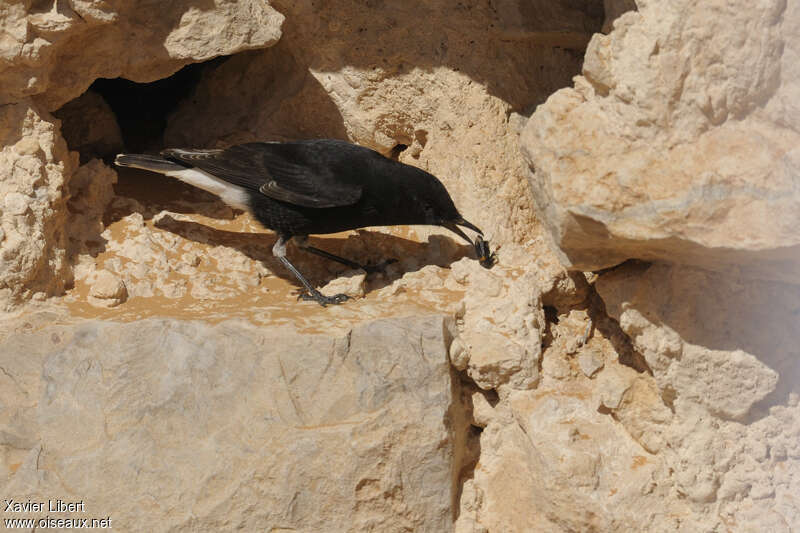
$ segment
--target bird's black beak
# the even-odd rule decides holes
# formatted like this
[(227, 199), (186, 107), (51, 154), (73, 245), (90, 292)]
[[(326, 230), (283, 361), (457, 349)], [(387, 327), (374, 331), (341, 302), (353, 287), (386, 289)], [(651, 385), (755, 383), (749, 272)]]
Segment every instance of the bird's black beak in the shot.
[(457, 224), (465, 227), (474, 231), (480, 235), (482, 236), (483, 234), (482, 230), (481, 230), (477, 227), (471, 223), (462, 218), (459, 219), (459, 220), (455, 222)]
[(456, 219), (458, 220), (442, 223), (441, 225), (446, 228), (452, 231), (467, 241), (471, 245), (475, 244), (469, 238), (458, 226), (463, 226), (476, 232), (480, 235), (483, 235), (483, 232), (477, 227), (471, 223), (462, 218)]

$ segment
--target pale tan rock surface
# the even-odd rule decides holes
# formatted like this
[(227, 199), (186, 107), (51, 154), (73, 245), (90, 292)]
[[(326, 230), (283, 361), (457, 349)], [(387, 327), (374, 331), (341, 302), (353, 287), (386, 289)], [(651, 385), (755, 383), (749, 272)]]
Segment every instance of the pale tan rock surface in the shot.
[[(279, 1), (270, 3), (216, 1), (201, 5), (93, 2), (26, 2), (1, 5), (0, 91), (29, 98), (1, 109), (0, 274), (3, 303), (34, 300), (0, 321), (0, 487), (13, 498), (84, 498), (89, 513), (113, 517), (118, 530), (450, 531), (793, 531), (800, 528), (800, 433), (796, 285), (752, 280), (756, 277), (795, 280), (783, 270), (794, 258), (792, 186), (798, 114), (797, 3), (641, 2), (614, 0), (581, 3), (480, 0), (412, 3)], [(311, 238), (312, 244), (366, 265), (397, 257), (384, 273), (364, 275), (288, 247), (288, 255), (318, 289), (357, 295), (341, 307), (297, 302), (298, 286), (270, 253), (276, 235), (207, 194), (149, 173), (114, 169), (68, 152), (48, 111), (77, 96), (98, 74), (155, 80), (190, 62), (276, 42), (206, 66), (195, 91), (170, 118), (165, 138), (171, 145), (220, 146), (247, 140), (344, 137), (430, 171), (443, 180), (466, 217), (484, 229), (501, 261), (489, 271), (473, 260), (471, 248), (431, 228), (382, 228)], [(657, 265), (586, 274), (563, 267), (597, 268), (641, 252), (727, 272)], [(88, 97), (74, 103), (78, 114), (116, 136), (106, 107)], [(534, 165), (539, 211), (530, 196), (524, 149)], [(69, 147), (100, 135), (80, 127)]]
[(0, 224), (0, 311), (19, 301), (63, 292), (71, 277), (71, 268), (66, 258), (68, 237), (66, 199), (64, 193), (69, 177), (78, 167), (77, 154), (72, 154), (59, 134), (56, 120), (38, 107), (22, 103), (0, 106)]
[(241, 2), (218, 0), (202, 7), (192, 2), (171, 2), (156, 6), (147, 2), (87, 0), (76, 2), (4, 2), (0, 9), (0, 88), (0, 104), (19, 101), (32, 95), (43, 108), (52, 111), (82, 94), (96, 78), (123, 77), (138, 81), (151, 81), (168, 76), (186, 64), (248, 49), (270, 46), (280, 38), (283, 17), (266, 2), (251, 0)]
[[(158, 10), (151, 3), (90, 1), (75, 2), (4, 2), (0, 7), (0, 161), (2, 205), (0, 237), (0, 309), (7, 309), (23, 300), (58, 294), (72, 283), (71, 261), (64, 260), (68, 228), (65, 205), (70, 180), (78, 165), (76, 154), (69, 153), (59, 130), (59, 122), (48, 114), (84, 92), (96, 78), (122, 76), (141, 81), (150, 81), (170, 75), (186, 64), (247, 49), (270, 46), (278, 40), (283, 17), (263, 1), (232, 2), (221, 0), (203, 9), (188, 3), (165, 2)], [(102, 152), (117, 146), (120, 137), (103, 106), (96, 104), (92, 117), (85, 113), (82, 120), (69, 121), (70, 127), (80, 130), (67, 132), (76, 149), (99, 144)], [(65, 116), (80, 112), (81, 101), (63, 111)]]
[(544, 328), (544, 315), (541, 309), (541, 296), (531, 275), (510, 281), (503, 279), (500, 269), (490, 271), (483, 268), (475, 260), (463, 259), (452, 266), (452, 273), (457, 283), (467, 285), (467, 291), (461, 308), (457, 313), (460, 334), (451, 348), (451, 359), (456, 369), (465, 370), (468, 376), (482, 389), (495, 390), (504, 396), (512, 389), (531, 389), (538, 383), (542, 332)]
[(100, 306), (113, 307), (124, 302), (127, 297), (127, 289), (123, 281), (118, 277), (106, 270), (98, 270), (92, 277), (88, 300), (91, 304)]
[(800, 119), (796, 104), (800, 80), (796, 65), (800, 8), (794, 2), (770, 1), (755, 5), (743, 0), (736, 2), (641, 2), (638, 11), (622, 15), (609, 35), (595, 34), (588, 48), (581, 76), (576, 78), (574, 87), (558, 91), (532, 116), (522, 136), (522, 148), (533, 170), (530, 180), (536, 204), (565, 264), (579, 270), (595, 270), (616, 265), (628, 258), (661, 259), (717, 269), (740, 268), (747, 276), (800, 282), (800, 239), (796, 230), (800, 221), (800, 197), (796, 185)]
[(785, 401), (790, 392), (799, 393), (800, 353), (794, 341), (797, 319), (795, 315), (800, 297), (798, 286), (727, 277), (693, 268), (661, 265), (643, 266), (633, 265), (601, 276), (597, 283), (598, 292), (605, 302), (610, 315), (618, 320), (638, 351), (644, 356), (661, 390), (672, 390), (670, 402), (675, 408), (701, 406), (717, 416), (739, 419), (746, 417), (752, 406), (774, 392), (770, 405), (779, 399)]
[(330, 296), (338, 294), (344, 294), (351, 298), (363, 297), (365, 293), (366, 272), (361, 269), (344, 271), (341, 275), (330, 282), (322, 289), (322, 293)]
[[(651, 427), (634, 431), (642, 435), (660, 433), (657, 440), (668, 445), (659, 453), (670, 461), (681, 461), (683, 468), (674, 468), (675, 489), (691, 501), (717, 509), (722, 522), (766, 524), (778, 531), (791, 531), (800, 523), (797, 503), (786, 505), (786, 498), (800, 487), (799, 439), (800, 359), (796, 341), (797, 312), (800, 290), (797, 286), (729, 277), (688, 267), (634, 265), (600, 276), (596, 286), (609, 311), (650, 366), (659, 395), (674, 414), (672, 424), (664, 425), (637, 408), (636, 425), (649, 422)], [(631, 417), (619, 417), (626, 427), (631, 426)]]
[(454, 444), (448, 415), (452, 394), (447, 349), (450, 338), (446, 319), (436, 315), (378, 321), (361, 325), (345, 336), (287, 334), (238, 322), (210, 326), (197, 322), (157, 319), (125, 324), (96, 321), (74, 326), (50, 326), (5, 340), (0, 348), (1, 448), (4, 453), (2, 491), (18, 500), (73, 496), (84, 501), (86, 512), (70, 516), (111, 516), (113, 529), (128, 531), (266, 530), (335, 531), (445, 531), (451, 528), (453, 496), (449, 490)]
[[(800, 519), (795, 495), (800, 487), (798, 394), (788, 392), (777, 404), (744, 422), (717, 417), (702, 404), (719, 395), (724, 403), (727, 392), (747, 391), (721, 368), (707, 366), (682, 398), (658, 387), (661, 380), (618, 363), (616, 350), (607, 339), (596, 334), (583, 349), (604, 360), (604, 367), (591, 378), (583, 374), (577, 357), (568, 356), (560, 346), (582, 330), (567, 316), (563, 316), (557, 325), (550, 324), (552, 340), (542, 355), (542, 369), (536, 390), (515, 390), (498, 401), (472, 401), (473, 425), (484, 428), (479, 437), (480, 459), (465, 480), (456, 531), (711, 531), (718, 530), (749, 531), (762, 527), (781, 532), (794, 531)], [(732, 388), (727, 391), (706, 384), (714, 379)], [(638, 303), (626, 300), (624, 307), (633, 308)], [(793, 387), (798, 380), (788, 375)], [(653, 306), (664, 307), (664, 302), (655, 302)]]

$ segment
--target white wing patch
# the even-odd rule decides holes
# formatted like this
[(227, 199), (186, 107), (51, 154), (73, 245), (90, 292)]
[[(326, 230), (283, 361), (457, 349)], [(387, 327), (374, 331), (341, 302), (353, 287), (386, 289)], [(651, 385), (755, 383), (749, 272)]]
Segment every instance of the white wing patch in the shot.
[(245, 210), (249, 207), (248, 202), (248, 194), (244, 188), (229, 183), (199, 169), (191, 168), (172, 171), (164, 172), (165, 175), (176, 178), (195, 187), (202, 189), (215, 195), (222, 199), (226, 204), (232, 207)]

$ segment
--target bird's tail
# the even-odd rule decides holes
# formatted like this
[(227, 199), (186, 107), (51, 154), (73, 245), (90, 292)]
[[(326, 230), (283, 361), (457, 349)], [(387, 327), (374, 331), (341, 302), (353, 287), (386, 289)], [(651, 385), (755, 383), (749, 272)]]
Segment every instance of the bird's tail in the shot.
[(115, 161), (115, 165), (123, 167), (130, 167), (142, 169), (155, 172), (163, 173), (185, 169), (186, 167), (177, 163), (156, 155), (138, 154), (117, 154)]

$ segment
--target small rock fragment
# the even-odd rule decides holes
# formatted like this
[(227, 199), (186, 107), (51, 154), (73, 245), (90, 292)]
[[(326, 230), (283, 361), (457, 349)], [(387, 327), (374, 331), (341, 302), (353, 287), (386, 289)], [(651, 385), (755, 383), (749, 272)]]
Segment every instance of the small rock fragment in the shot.
[(89, 302), (94, 305), (105, 307), (114, 307), (124, 302), (128, 297), (127, 289), (124, 282), (112, 273), (106, 270), (101, 270), (96, 273), (94, 282), (92, 284), (89, 293)]
[(578, 356), (577, 360), (581, 370), (586, 376), (590, 378), (594, 376), (594, 374), (604, 366), (604, 362), (599, 358), (596, 355), (593, 351), (584, 351)]
[(5, 200), (4, 202), (6, 211), (13, 215), (19, 215), (23, 214), (27, 211), (31, 201), (31, 198), (18, 192), (11, 192), (6, 194)]
[(471, 395), (473, 410), (473, 423), (475, 426), (485, 428), (491, 421), (495, 417), (494, 413), (494, 409), (488, 401), (484, 393), (476, 391)]
[(632, 378), (622, 369), (615, 367), (606, 368), (600, 375), (598, 381), (599, 402), (601, 406), (613, 410), (619, 408), (627, 391), (631, 388), (631, 384)]
[(14, 145), (14, 149), (17, 154), (22, 155), (34, 155), (41, 150), (41, 146), (37, 138), (33, 137), (24, 137)]
[(321, 289), (322, 293), (328, 295), (341, 294), (345, 294), (350, 297), (363, 297), (365, 294), (365, 281), (367, 274), (364, 270), (358, 269), (346, 271), (336, 278), (330, 281), (326, 286)]
[(469, 353), (461, 339), (457, 337), (451, 342), (449, 354), (451, 363), (456, 370), (462, 370), (466, 369), (469, 362)]

